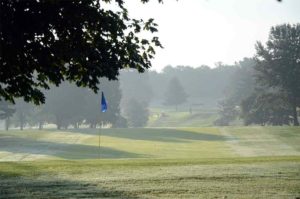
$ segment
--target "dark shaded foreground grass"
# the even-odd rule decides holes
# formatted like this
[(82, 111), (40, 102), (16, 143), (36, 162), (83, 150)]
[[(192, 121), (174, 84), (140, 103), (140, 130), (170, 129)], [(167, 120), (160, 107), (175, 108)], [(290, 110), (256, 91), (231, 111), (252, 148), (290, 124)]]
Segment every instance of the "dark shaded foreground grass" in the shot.
[(277, 157), (206, 159), (171, 159), (167, 160), (163, 159), (117, 160), (92, 160), (70, 161), (46, 161), (24, 162), (4, 162), (0, 163), (0, 198), (295, 198), (300, 197), (300, 156), (287, 156), (281, 157)]

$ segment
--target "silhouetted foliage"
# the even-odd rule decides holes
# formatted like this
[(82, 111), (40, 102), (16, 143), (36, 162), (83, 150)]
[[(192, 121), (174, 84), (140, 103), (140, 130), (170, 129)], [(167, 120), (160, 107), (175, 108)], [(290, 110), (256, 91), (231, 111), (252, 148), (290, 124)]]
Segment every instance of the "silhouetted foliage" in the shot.
[[(67, 80), (74, 82), (78, 86), (90, 87), (95, 93), (98, 89), (100, 77), (106, 77), (111, 80), (117, 78), (120, 68), (134, 68), (141, 72), (150, 67), (155, 51), (154, 47), (161, 47), (158, 37), (144, 38), (138, 33), (144, 32), (157, 33), (157, 26), (152, 18), (146, 21), (130, 18), (127, 10), (124, 6), (124, 1), (116, 0), (114, 5), (119, 9), (110, 9), (103, 6), (113, 2), (108, 0), (89, 0), (79, 1), (75, 0), (61, 1), (51, 1), (39, 0), (21, 1), (0, 1), (0, 42), (1, 47), (0, 58), (0, 98), (13, 102), (15, 97), (23, 97), (25, 101), (32, 101), (37, 104), (43, 103), (45, 98), (40, 89), (49, 89), (51, 84), (59, 85), (62, 81)], [(144, 4), (148, 0), (141, 0)]]
[(266, 46), (257, 41), (256, 48), (256, 58), (257, 64), (255, 68), (257, 72), (256, 75), (259, 84), (265, 86), (274, 88), (279, 89), (282, 94), (281, 96), (285, 97), (289, 103), (293, 112), (293, 122), (295, 126), (299, 126), (299, 123), (297, 113), (297, 107), (300, 107), (300, 24), (291, 25), (289, 24), (283, 24), (271, 28), (268, 41), (267, 40)]
[(290, 116), (292, 112), (289, 104), (282, 95), (283, 94), (278, 93), (262, 91), (257, 91), (249, 97), (242, 101), (241, 106), (242, 113), (241, 115), (244, 121), (245, 125), (255, 124), (266, 125), (266, 124), (273, 125), (282, 125), (286, 124), (289, 125), (292, 120)]

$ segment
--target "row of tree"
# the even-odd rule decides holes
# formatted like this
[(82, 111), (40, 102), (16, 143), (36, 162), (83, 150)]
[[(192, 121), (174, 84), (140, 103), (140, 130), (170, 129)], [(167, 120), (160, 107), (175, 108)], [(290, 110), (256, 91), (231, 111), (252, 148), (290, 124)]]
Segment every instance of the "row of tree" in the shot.
[[(109, 124), (115, 127), (142, 127), (146, 125), (149, 117), (149, 112), (148, 108), (152, 95), (152, 89), (143, 79), (143, 75), (136, 74), (136, 71), (123, 71), (121, 77), (121, 81), (109, 81), (106, 79), (101, 79), (101, 88), (108, 100), (108, 110), (105, 114), (100, 111), (100, 96), (88, 89), (83, 88), (79, 88), (67, 82), (62, 83), (59, 87), (53, 87), (45, 92), (46, 100), (45, 104), (37, 106), (31, 103), (28, 103), (21, 99), (17, 99), (14, 105), (6, 101), (0, 101), (0, 119), (6, 119), (6, 129), (13, 125), (22, 129), (26, 126), (38, 126), (41, 130), (44, 124), (52, 123), (56, 125), (58, 129), (71, 127), (78, 128), (82, 125), (87, 125), (91, 128), (96, 128), (97, 125), (104, 124)], [(175, 77), (170, 80), (165, 97), (165, 104), (176, 107), (186, 101), (187, 95), (178, 79)], [(136, 84), (136, 80), (140, 80), (140, 84)]]
[[(189, 95), (185, 91), (190, 87), (184, 87), (181, 81), (179, 80), (182, 75), (179, 72), (169, 77), (168, 72), (159, 73), (155, 72), (151, 72), (140, 74), (135, 71), (130, 71), (122, 71), (120, 77), (120, 84), (122, 92), (122, 96), (121, 107), (126, 107), (127, 102), (131, 99), (133, 99), (145, 107), (153, 105), (168, 106), (176, 107), (181, 104), (186, 103)], [(177, 71), (178, 67), (173, 70)], [(167, 78), (163, 77), (167, 76)]]
[(261, 43), (257, 41), (256, 48), (256, 55), (252, 58), (245, 59), (237, 64), (239, 68), (234, 74), (232, 79), (231, 86), (226, 99), (220, 103), (220, 118), (214, 123), (218, 125), (229, 125), (230, 122), (239, 116), (243, 119), (245, 125), (255, 124), (266, 125), (277, 125), (292, 124), (299, 127), (299, 123), (297, 110), (300, 106), (300, 24), (291, 25), (289, 24), (284, 24), (278, 26), (272, 27), (270, 33), (269, 38), (265, 46)]
[(14, 105), (5, 101), (0, 101), (0, 119), (6, 119), (6, 130), (12, 125), (20, 127), (21, 131), (26, 125), (31, 126), (38, 126), (41, 130), (44, 124), (51, 123), (56, 124), (57, 129), (66, 128), (73, 126), (74, 128), (78, 128), (82, 125), (87, 125), (91, 128), (96, 128), (96, 125), (109, 124), (115, 127), (126, 127), (128, 123), (132, 126), (134, 119), (134, 114), (136, 103), (131, 106), (132, 100), (129, 101), (129, 105), (125, 112), (125, 114), (128, 120), (121, 116), (120, 111), (121, 92), (118, 81), (109, 81), (106, 79), (101, 79), (101, 91), (104, 92), (108, 102), (108, 111), (103, 114), (100, 110), (100, 102), (101, 96), (88, 89), (80, 88), (76, 87), (76, 86), (66, 82), (62, 83), (59, 87), (54, 87), (45, 93), (46, 99), (46, 103), (43, 105), (37, 106), (33, 104), (25, 102), (19, 98)]
[(122, 100), (121, 104), (125, 105), (129, 98), (133, 98), (147, 106), (169, 106), (175, 108), (182, 104), (185, 104), (189, 106), (195, 104), (201, 104), (208, 107), (216, 107), (218, 101), (222, 99), (224, 95), (224, 91), (228, 86), (232, 75), (239, 67), (235, 65), (226, 65), (221, 63), (217, 63), (215, 68), (211, 68), (207, 66), (194, 67), (188, 66), (178, 66), (174, 67), (170, 66), (166, 66), (161, 72), (150, 71), (140, 74), (135, 71), (121, 71), (120, 76), (120, 84), (122, 92)]

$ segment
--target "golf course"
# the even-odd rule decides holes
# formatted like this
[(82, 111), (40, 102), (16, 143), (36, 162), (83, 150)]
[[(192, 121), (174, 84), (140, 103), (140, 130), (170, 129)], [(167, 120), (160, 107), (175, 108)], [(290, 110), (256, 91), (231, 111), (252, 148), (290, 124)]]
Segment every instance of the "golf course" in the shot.
[(119, 199), (300, 199), (300, 0), (203, 0), (177, 1), (157, 0), (0, 0), (0, 199), (88, 199), (92, 198)]
[(300, 198), (300, 127), (270, 127), (252, 126), (250, 127), (223, 127), (133, 128), (124, 129), (120, 128), (86, 129), (57, 130), (47, 129), (39, 131), (35, 129), (0, 131), (0, 198)]

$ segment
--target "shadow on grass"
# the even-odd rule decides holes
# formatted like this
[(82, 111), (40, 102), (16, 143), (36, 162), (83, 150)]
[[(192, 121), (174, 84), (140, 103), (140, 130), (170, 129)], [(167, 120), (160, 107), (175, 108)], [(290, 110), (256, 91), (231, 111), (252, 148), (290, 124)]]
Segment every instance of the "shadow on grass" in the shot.
[(5, 151), (13, 153), (23, 153), (31, 155), (48, 155), (68, 159), (90, 159), (99, 158), (99, 153), (101, 158), (144, 158), (147, 157), (141, 154), (132, 153), (111, 148), (107, 147), (101, 147), (100, 149), (96, 146), (77, 144), (60, 143), (54, 142), (50, 142), (25, 138), (13, 137), (5, 137), (0, 139), (0, 151)]
[[(102, 187), (100, 183), (83, 182), (63, 180), (56, 179), (40, 180), (24, 178), (18, 178), (14, 180), (10, 178), (9, 180), (2, 179), (0, 182), (0, 198), (63, 198), (138, 198), (138, 197), (128, 192), (109, 189)], [(0, 173), (1, 176), (1, 170)]]
[[(140, 198), (134, 193), (122, 190), (117, 190), (113, 187), (108, 189), (101, 177), (93, 176), (96, 181), (84, 180), (86, 181), (81, 181), (70, 179), (61, 179), (60, 176), (65, 175), (72, 176), (82, 172), (98, 171), (101, 167), (101, 163), (91, 167), (85, 164), (85, 163), (64, 161), (58, 164), (51, 165), (51, 161), (49, 164), (45, 162), (37, 166), (29, 162), (10, 162), (0, 163), (0, 199), (5, 198), (79, 198)], [(55, 169), (52, 168), (54, 165)]]
[[(184, 130), (172, 129), (160, 128), (162, 129), (157, 128), (153, 129), (149, 128), (139, 128), (117, 129), (119, 128), (113, 129), (101, 129), (101, 135), (113, 137), (130, 139), (137, 140), (157, 141), (162, 142), (187, 142), (196, 140), (199, 141), (222, 141), (231, 139), (227, 137), (222, 135), (218, 135), (203, 133), (186, 131)], [(97, 135), (100, 129), (73, 129), (67, 131), (86, 134)]]

